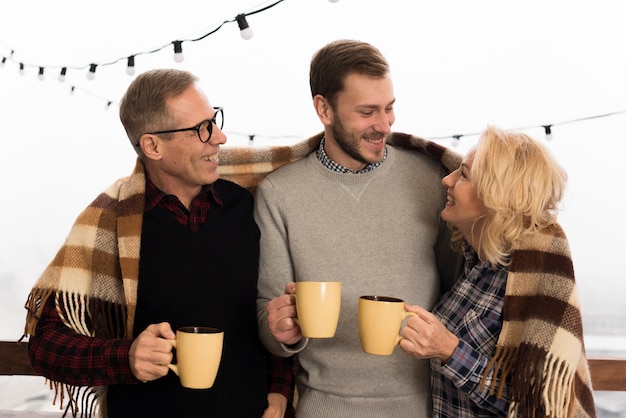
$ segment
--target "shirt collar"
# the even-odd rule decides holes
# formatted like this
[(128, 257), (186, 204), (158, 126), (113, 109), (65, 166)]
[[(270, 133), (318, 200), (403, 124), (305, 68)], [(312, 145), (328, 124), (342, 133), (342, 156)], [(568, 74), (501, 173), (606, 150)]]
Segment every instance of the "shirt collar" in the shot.
[[(145, 202), (144, 213), (148, 213), (157, 206), (164, 199), (178, 199), (175, 195), (167, 194), (159, 189), (146, 175), (146, 181)], [(202, 186), (200, 193), (193, 199), (211, 200), (221, 206), (222, 202), (212, 184)]]
[(320, 144), (317, 151), (317, 157), (320, 162), (327, 168), (333, 171), (341, 173), (359, 174), (363, 174), (371, 171), (377, 168), (384, 162), (387, 157), (387, 148), (385, 148), (384, 156), (382, 160), (375, 163), (371, 163), (367, 165), (363, 168), (357, 171), (352, 170), (342, 165), (335, 162), (329, 158), (324, 149), (325, 141), (325, 137), (322, 137)]

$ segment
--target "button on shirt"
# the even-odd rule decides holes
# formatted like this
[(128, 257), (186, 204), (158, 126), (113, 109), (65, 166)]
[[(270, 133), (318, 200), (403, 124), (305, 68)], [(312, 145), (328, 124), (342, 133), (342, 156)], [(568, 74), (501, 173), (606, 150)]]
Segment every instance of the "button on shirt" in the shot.
[(509, 404), (506, 387), (501, 398), (489, 394), (490, 376), (482, 390), (480, 390), (481, 379), (488, 363), (495, 353), (496, 344), (502, 327), (503, 317), (502, 313), (508, 270), (500, 265), (496, 269), (488, 263), (481, 263), (475, 251), (465, 243), (463, 252), (466, 263), (461, 277), (451, 290), (444, 295), (432, 311), (446, 327), (459, 338), (459, 344), (449, 361), (444, 364), (436, 358), (431, 359), (433, 404), (433, 417), (481, 417), (506, 416)]

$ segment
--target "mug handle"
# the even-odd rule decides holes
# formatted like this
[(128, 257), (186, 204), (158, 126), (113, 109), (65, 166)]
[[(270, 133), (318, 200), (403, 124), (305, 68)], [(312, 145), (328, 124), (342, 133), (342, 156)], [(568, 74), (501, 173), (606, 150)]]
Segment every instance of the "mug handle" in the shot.
[[(294, 299), (296, 308), (296, 316), (297, 314), (297, 297), (296, 293), (291, 294), (291, 296)], [(299, 319), (297, 316), (292, 318), (296, 324), (300, 327), (300, 324)]]
[[(170, 363), (169, 365), (168, 363), (168, 368), (174, 372), (175, 374), (179, 376), (179, 373), (177, 364), (174, 364)], [(170, 341), (174, 349), (176, 349), (176, 341), (175, 339), (173, 340), (167, 340)]]
[[(402, 315), (402, 321), (403, 323), (406, 319), (407, 318), (411, 316), (416, 316), (418, 315), (414, 312), (410, 312), (405, 310), (403, 310)], [(405, 338), (399, 334), (398, 335), (396, 342), (396, 346), (397, 345)], [(402, 328), (402, 324), (400, 330), (401, 333)]]

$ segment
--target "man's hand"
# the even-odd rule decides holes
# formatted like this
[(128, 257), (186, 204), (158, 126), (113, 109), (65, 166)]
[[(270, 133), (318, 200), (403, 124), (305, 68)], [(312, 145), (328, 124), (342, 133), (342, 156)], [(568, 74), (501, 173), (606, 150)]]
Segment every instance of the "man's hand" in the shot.
[(269, 328), (272, 334), (277, 341), (284, 344), (291, 345), (296, 343), (302, 339), (302, 333), (300, 328), (294, 319), (297, 317), (294, 294), (295, 292), (295, 283), (291, 282), (286, 285), (284, 294), (269, 301), (266, 306)]
[(134, 376), (140, 381), (145, 383), (159, 378), (165, 376), (168, 372), (168, 365), (172, 360), (172, 344), (169, 340), (175, 339), (175, 335), (171, 328), (170, 324), (166, 322), (149, 325), (135, 340), (131, 346), (129, 354), (129, 361), (131, 370)]
[(287, 406), (287, 398), (281, 394), (275, 393), (268, 393), (268, 403), (269, 405), (262, 416), (262, 418), (283, 418), (285, 414)]

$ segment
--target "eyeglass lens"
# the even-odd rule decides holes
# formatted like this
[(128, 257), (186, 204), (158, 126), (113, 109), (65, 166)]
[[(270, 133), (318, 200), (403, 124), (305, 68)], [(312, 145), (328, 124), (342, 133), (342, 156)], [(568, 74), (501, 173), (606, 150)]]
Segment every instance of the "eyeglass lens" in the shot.
[(210, 140), (213, 130), (213, 122), (220, 129), (222, 129), (224, 121), (222, 108), (218, 108), (213, 118), (214, 119), (205, 121), (201, 124), (198, 130), (198, 134), (200, 141), (204, 142), (208, 142)]

